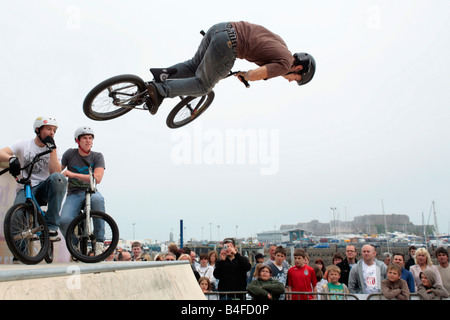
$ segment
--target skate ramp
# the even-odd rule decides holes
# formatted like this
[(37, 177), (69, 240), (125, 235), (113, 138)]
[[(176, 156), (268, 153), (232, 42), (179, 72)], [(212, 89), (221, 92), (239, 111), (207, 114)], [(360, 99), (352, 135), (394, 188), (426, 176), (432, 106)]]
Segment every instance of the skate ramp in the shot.
[(28, 265), (0, 265), (0, 299), (5, 300), (21, 300), (26, 299), (49, 300), (179, 300), (204, 300), (205, 298), (195, 278), (190, 265), (188, 261), (171, 261), (169, 262), (107, 262), (95, 264), (72, 263)]

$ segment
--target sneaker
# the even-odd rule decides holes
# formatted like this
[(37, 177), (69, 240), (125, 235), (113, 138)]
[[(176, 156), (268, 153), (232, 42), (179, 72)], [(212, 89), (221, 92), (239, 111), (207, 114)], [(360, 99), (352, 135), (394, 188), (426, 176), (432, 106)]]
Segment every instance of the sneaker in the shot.
[(175, 68), (151, 68), (150, 70), (154, 77), (155, 82), (160, 83), (165, 81), (171, 76), (177, 73), (177, 69)]
[(104, 243), (102, 242), (96, 242), (95, 247), (95, 255), (99, 255), (104, 252), (105, 248), (104, 247)]
[(58, 239), (58, 233), (57, 231), (49, 230), (49, 240), (52, 241), (58, 241), (59, 237)]
[(164, 98), (165, 97), (161, 95), (157, 89), (156, 85), (152, 82), (150, 82), (147, 87), (150, 100), (150, 106), (148, 101), (147, 106), (151, 114), (154, 115), (157, 113), (158, 109), (162, 102)]

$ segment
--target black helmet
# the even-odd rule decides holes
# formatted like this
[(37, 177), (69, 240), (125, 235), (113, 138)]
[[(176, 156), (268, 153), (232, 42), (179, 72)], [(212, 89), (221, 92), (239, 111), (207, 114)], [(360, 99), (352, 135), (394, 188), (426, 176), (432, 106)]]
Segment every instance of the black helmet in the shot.
[(293, 55), (295, 60), (294, 61), (294, 65), (302, 65), (303, 68), (299, 73), (302, 77), (301, 81), (297, 81), (298, 85), (303, 85), (309, 82), (313, 77), (315, 72), (316, 66), (315, 60), (314, 59), (311, 55), (307, 53), (302, 52), (300, 53), (296, 53)]

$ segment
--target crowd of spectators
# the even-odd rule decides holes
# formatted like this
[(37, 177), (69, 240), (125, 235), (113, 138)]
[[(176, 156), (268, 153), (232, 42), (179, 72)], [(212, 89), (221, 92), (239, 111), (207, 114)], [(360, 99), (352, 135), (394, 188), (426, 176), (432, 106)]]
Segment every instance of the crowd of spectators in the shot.
[(189, 260), (192, 270), (201, 289), (209, 299), (245, 299), (250, 298), (256, 300), (309, 300), (313, 299), (330, 300), (343, 300), (347, 294), (365, 295), (380, 294), (386, 299), (409, 300), (412, 293), (425, 300), (448, 298), (450, 289), (450, 272), (448, 250), (441, 246), (434, 251), (438, 264), (433, 264), (430, 254), (425, 248), (410, 247), (408, 258), (400, 253), (383, 253), (379, 261), (375, 247), (369, 244), (362, 246), (359, 260), (356, 245), (346, 245), (345, 256), (334, 254), (331, 265), (326, 265), (322, 259), (316, 259), (313, 263), (304, 249), (295, 249), (292, 267), (288, 262), (286, 247), (270, 245), (267, 260), (262, 253), (255, 254), (253, 265), (237, 249), (234, 239), (225, 238), (219, 252), (213, 250), (198, 257), (194, 251), (187, 247), (179, 248), (174, 244), (169, 245), (168, 252), (158, 254), (151, 260), (149, 253), (143, 252), (139, 242), (133, 243), (131, 252), (120, 251), (110, 258), (119, 261), (164, 261)]

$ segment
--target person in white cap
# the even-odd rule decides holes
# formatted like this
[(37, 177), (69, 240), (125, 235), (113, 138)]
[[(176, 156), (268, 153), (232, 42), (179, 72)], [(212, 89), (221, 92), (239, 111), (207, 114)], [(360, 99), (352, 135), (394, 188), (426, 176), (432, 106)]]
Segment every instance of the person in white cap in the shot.
[[(40, 161), (35, 164), (31, 177), (31, 184), (33, 193), (38, 203), (42, 205), (47, 204), (47, 211), (45, 216), (45, 220), (49, 229), (50, 240), (53, 241), (57, 240), (60, 221), (59, 213), (66, 190), (67, 182), (66, 178), (61, 173), (61, 154), (57, 148), (54, 138), (58, 127), (57, 121), (51, 117), (42, 116), (35, 119), (33, 126), (35, 137), (30, 140), (24, 140), (15, 142), (7, 146), (0, 150), (0, 162), (9, 162), (10, 166), (10, 173), (15, 177), (21, 178), (22, 174), (20, 168), (26, 165), (33, 160), (34, 156), (51, 148), (52, 152), (42, 157)], [(17, 194), (14, 203), (20, 203), (25, 202), (25, 196), (22, 184), (17, 184)]]

